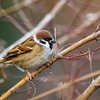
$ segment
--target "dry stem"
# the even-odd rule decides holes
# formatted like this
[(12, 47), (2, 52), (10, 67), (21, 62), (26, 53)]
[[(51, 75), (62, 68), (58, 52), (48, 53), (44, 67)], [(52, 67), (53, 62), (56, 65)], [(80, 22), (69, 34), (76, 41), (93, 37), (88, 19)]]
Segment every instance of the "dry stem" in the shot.
[[(69, 47), (64, 50), (57, 55), (48, 62), (49, 65), (51, 65), (58, 60), (61, 59), (61, 55), (63, 57), (64, 56), (70, 52), (85, 44), (88, 43), (88, 42), (93, 40), (100, 36), (100, 31), (96, 32), (95, 32), (89, 36), (83, 39)], [(10, 89), (3, 95), (2, 96), (0, 100), (5, 100), (6, 99), (20, 88), (26, 83), (29, 81), (29, 77), (27, 76), (23, 79)], [(44, 70), (50, 66), (42, 65), (44, 66), (42, 66), (33, 72), (32, 73), (32, 74), (34, 77), (40, 73)]]
[[(94, 80), (93, 80), (91, 84), (89, 86), (80, 96), (77, 100), (86, 100), (90, 97), (93, 92), (99, 88), (100, 84), (100, 76), (99, 76)], [(100, 75), (100, 74), (99, 73), (99, 75)]]
[[(0, 13), (0, 17), (6, 16), (19, 10), (29, 5), (38, 1), (39, 0), (24, 0), (24, 1), (9, 8), (4, 11), (5, 10), (1, 10)], [(5, 11), (6, 11), (6, 12), (5, 13)]]
[[(35, 97), (34, 97), (31, 99), (29, 100), (38, 100), (46, 96), (54, 93), (62, 90), (66, 88), (68, 88), (77, 83), (81, 82), (90, 78), (96, 76), (100, 75), (100, 71), (95, 71), (97, 72), (94, 72), (90, 74), (88, 74), (82, 77), (76, 79), (71, 82), (69, 82), (65, 84), (61, 87), (58, 87), (45, 92)], [(81, 100), (86, 100), (84, 97), (84, 94), (83, 97), (84, 99), (78, 99)], [(86, 94), (86, 93), (85, 92), (85, 94)], [(89, 94), (89, 93), (88, 92), (88, 94)]]

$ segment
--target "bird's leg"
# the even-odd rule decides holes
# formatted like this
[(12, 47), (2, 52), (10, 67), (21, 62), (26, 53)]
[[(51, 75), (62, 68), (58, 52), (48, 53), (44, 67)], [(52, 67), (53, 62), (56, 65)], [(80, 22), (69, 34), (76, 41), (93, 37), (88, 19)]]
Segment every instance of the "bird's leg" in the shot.
[(25, 70), (27, 74), (28, 75), (30, 80), (34, 79), (34, 76), (27, 70)]
[(49, 63), (49, 61), (45, 63), (46, 64), (43, 64), (51, 69), (51, 67)]

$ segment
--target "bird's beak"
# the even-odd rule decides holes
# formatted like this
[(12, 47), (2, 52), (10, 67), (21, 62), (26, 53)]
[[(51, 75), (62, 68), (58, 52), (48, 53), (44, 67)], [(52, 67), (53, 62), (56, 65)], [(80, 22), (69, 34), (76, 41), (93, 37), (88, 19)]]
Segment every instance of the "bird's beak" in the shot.
[(48, 42), (52, 43), (56, 43), (56, 41), (57, 40), (53, 39)]

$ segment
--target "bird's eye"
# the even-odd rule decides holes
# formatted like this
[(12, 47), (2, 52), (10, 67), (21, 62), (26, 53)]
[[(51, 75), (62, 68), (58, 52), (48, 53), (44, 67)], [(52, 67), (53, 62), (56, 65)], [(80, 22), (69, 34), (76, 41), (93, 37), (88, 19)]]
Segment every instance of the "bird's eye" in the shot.
[(46, 44), (45, 40), (41, 39), (40, 38), (40, 42), (43, 44)]

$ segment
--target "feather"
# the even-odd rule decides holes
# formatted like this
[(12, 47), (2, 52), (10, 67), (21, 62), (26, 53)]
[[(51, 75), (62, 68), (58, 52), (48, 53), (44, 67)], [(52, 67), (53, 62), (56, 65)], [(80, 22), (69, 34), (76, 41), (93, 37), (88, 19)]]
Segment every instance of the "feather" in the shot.
[(27, 52), (32, 51), (33, 48), (31, 47), (34, 47), (35, 43), (32, 38), (33, 37), (30, 38), (18, 45), (13, 48), (9, 51), (8, 52), (6, 56), (5, 55), (4, 59), (7, 59), (11, 57), (17, 56), (21, 54), (23, 54)]

